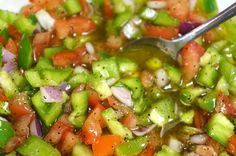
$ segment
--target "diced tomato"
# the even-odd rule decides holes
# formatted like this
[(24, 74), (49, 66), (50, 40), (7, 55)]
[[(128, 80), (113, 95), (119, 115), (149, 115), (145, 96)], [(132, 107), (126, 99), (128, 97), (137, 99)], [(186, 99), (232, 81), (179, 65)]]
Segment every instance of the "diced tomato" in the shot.
[(147, 146), (142, 152), (139, 156), (153, 156), (158, 147), (161, 145), (160, 137), (159, 133), (158, 133), (154, 130), (153, 130), (148, 134), (149, 138), (149, 141)]
[(225, 96), (223, 92), (219, 92), (217, 99), (217, 104), (216, 109), (215, 107), (216, 112), (221, 112), (225, 114), (226, 115), (234, 115), (232, 116), (236, 115), (236, 111), (234, 107), (230, 102), (229, 97), (226, 96), (226, 94)]
[(127, 107), (122, 104), (118, 101), (112, 97), (108, 97), (107, 100), (109, 105), (115, 109), (116, 110), (125, 115), (130, 114), (128, 113), (133, 113), (132, 110), (131, 110)]
[(61, 67), (66, 67), (74, 65), (82, 64), (82, 60), (81, 60), (83, 55), (87, 53), (86, 52), (85, 48), (79, 48), (74, 51), (65, 51), (57, 53), (51, 57), (53, 58), (52, 59), (54, 66)]
[(68, 131), (64, 132), (66, 133), (63, 133), (62, 137), (58, 145), (58, 148), (63, 155), (70, 155), (72, 151), (73, 147), (76, 143), (78, 140), (77, 136), (72, 132)]
[(219, 35), (215, 29), (213, 29), (207, 32), (203, 35), (204, 41), (207, 43), (211, 43), (215, 42), (220, 39)]
[(43, 8), (41, 7), (43, 6), (34, 4), (30, 4), (26, 6), (24, 6), (21, 10), (21, 14), (25, 16), (29, 16), (31, 14), (35, 13), (41, 9)]
[(5, 50), (6, 49), (10, 52), (14, 54), (18, 54), (18, 47), (16, 43), (10, 38), (9, 38), (5, 46)]
[(90, 12), (90, 8), (89, 5), (86, 0), (80, 0), (80, 2), (82, 9), (82, 15), (84, 16), (88, 16)]
[(236, 156), (236, 134), (235, 134), (232, 136), (231, 137), (229, 140), (227, 148), (227, 152), (228, 152), (234, 156)]
[(153, 148), (152, 148), (150, 144), (148, 144), (146, 148), (142, 151), (143, 152), (138, 155), (140, 156), (154, 156), (155, 152)]
[(104, 0), (103, 7), (103, 12), (106, 17), (109, 18), (113, 17), (114, 15), (112, 7), (111, 2), (110, 0)]
[(31, 0), (31, 3), (39, 5), (43, 5), (49, 0)]
[(73, 127), (69, 124), (68, 117), (64, 115), (65, 116), (60, 117), (53, 125), (50, 129), (50, 130), (47, 135), (46, 135), (44, 139), (48, 142), (54, 145), (57, 145), (60, 141), (64, 133), (68, 132), (72, 132), (73, 131)]
[(51, 36), (51, 32), (43, 32), (41, 33), (37, 33), (34, 38), (33, 41), (32, 46), (33, 44), (33, 48), (34, 58), (36, 58), (36, 59), (40, 57), (38, 56), (41, 56), (45, 48), (48, 47), (49, 43), (50, 45)]
[(92, 144), (93, 154), (95, 156), (107, 156), (114, 155), (114, 151), (116, 147), (117, 146), (125, 141), (123, 139), (121, 136), (115, 135), (102, 135), (104, 136), (100, 136), (95, 143)]
[(33, 46), (41, 44), (45, 45), (49, 45), (51, 37), (51, 32), (40, 32), (42, 33), (37, 33), (34, 38), (33, 41)]
[(195, 12), (190, 12), (189, 15), (188, 19), (190, 20), (188, 21), (192, 21), (194, 23), (203, 23), (207, 21), (207, 19), (199, 14)]
[(60, 6), (64, 1), (65, 0), (48, 0), (46, 4), (46, 8), (50, 11), (52, 11)]
[(137, 126), (137, 118), (133, 112), (129, 112), (121, 121), (123, 125), (124, 125), (130, 129), (138, 127)]
[(189, 13), (189, 0), (167, 0), (168, 8), (169, 11), (171, 15), (182, 21), (183, 21), (187, 20)]
[(10, 103), (9, 108), (11, 112), (11, 115), (15, 117), (15, 118), (26, 115), (33, 113), (32, 112), (28, 106), (17, 104), (11, 104)]
[(89, 92), (89, 96), (88, 101), (90, 108), (95, 109), (93, 108), (98, 107), (102, 110), (105, 110), (105, 106), (102, 105), (100, 100), (96, 92), (91, 90)]
[(55, 29), (57, 34), (60, 39), (62, 39), (69, 35), (71, 33), (76, 33), (78, 34), (90, 32), (96, 29), (96, 24), (90, 19), (86, 17), (80, 16), (75, 16), (77, 17), (73, 17), (67, 20), (57, 20), (55, 25)]
[(165, 39), (169, 39), (169, 40), (174, 38), (178, 36), (179, 31), (178, 28), (172, 27), (167, 27), (155, 26), (150, 24), (146, 24), (144, 30), (144, 34), (145, 36), (156, 37), (160, 37)]
[(195, 110), (194, 119), (194, 126), (199, 129), (203, 129), (204, 128), (207, 121), (207, 114), (204, 112), (200, 110)]
[(197, 43), (193, 41), (189, 43), (181, 50), (182, 63), (183, 77), (184, 82), (187, 83), (192, 80), (192, 79), (196, 74), (198, 72), (199, 68), (200, 57), (204, 54), (204, 50), (205, 51), (203, 47)]
[(220, 153), (221, 149), (222, 149), (222, 145), (218, 142), (210, 137), (209, 136), (206, 142), (206, 145), (213, 147), (213, 148), (216, 153)]
[(97, 108), (95, 108), (90, 114), (86, 120), (81, 131), (80, 133), (79, 131), (79, 136), (80, 140), (81, 140), (86, 144), (92, 144), (101, 136), (102, 132), (102, 129), (99, 120), (101, 114), (101, 110)]
[(33, 51), (34, 59), (38, 60), (38, 58), (42, 55), (44, 50), (47, 46), (46, 45), (38, 44), (40, 45), (36, 45), (33, 47)]
[(7, 101), (8, 100), (4, 93), (4, 92), (1, 88), (0, 91), (0, 101)]
[(0, 42), (3, 46), (4, 44), (5, 46), (6, 42), (3, 36), (0, 36)]
[(13, 25), (9, 25), (8, 28), (8, 32), (10, 36), (14, 39), (19, 41), (21, 38), (21, 34)]

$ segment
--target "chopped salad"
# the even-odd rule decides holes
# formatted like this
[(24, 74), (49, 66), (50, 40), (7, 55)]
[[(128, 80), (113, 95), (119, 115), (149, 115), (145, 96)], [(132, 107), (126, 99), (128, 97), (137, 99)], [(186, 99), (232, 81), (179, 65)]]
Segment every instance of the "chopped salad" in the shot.
[(218, 156), (236, 155), (236, 37), (236, 18), (233, 18), (189, 43), (181, 50), (178, 61), (173, 60), (157, 48), (145, 45), (140, 45), (122, 50), (125, 45), (131, 41), (146, 36), (159, 37), (171, 40), (189, 32), (217, 14), (218, 8), (215, 0), (31, 0), (30, 4), (22, 8), (20, 13), (16, 14), (8, 11), (0, 10), (0, 155), (13, 156), (155, 156)]

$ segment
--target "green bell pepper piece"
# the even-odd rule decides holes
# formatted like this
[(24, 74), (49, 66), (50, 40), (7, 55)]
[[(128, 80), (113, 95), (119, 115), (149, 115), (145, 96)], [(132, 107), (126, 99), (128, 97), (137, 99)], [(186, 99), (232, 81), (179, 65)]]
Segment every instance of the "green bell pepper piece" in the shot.
[(62, 107), (65, 102), (69, 99), (68, 95), (65, 93), (63, 93), (63, 101), (58, 103), (46, 103), (42, 101), (42, 96), (40, 91), (38, 91), (32, 98), (32, 103), (34, 107), (44, 123), (47, 127), (51, 126), (54, 121), (58, 118), (62, 111)]
[(26, 156), (61, 156), (60, 152), (55, 148), (51, 145), (47, 143), (42, 139), (38, 137), (34, 136), (30, 136), (25, 142), (25, 143), (20, 146), (16, 151), (20, 153), (21, 155)]
[(141, 153), (143, 149), (145, 149), (148, 143), (149, 138), (145, 136), (143, 137), (137, 137), (136, 139), (130, 140), (119, 145), (115, 148), (115, 155), (118, 156), (135, 156)]
[(14, 136), (15, 134), (15, 133), (14, 129), (13, 129), (11, 124), (10, 123), (6, 121), (0, 120), (0, 148), (2, 148), (6, 145), (10, 138)]
[(31, 66), (33, 62), (33, 52), (31, 44), (29, 37), (25, 34), (23, 34), (22, 38), (21, 38), (19, 51), (18, 60), (18, 66), (23, 69), (26, 70), (30, 68), (31, 68)]

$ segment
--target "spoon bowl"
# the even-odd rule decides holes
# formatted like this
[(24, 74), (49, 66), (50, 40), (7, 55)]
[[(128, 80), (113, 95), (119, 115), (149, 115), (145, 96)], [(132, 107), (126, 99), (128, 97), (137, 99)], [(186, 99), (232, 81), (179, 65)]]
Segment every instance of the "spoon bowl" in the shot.
[(190, 41), (200, 36), (206, 32), (217, 26), (222, 23), (234, 16), (236, 15), (236, 3), (234, 3), (216, 16), (211, 19), (205, 23), (199, 26), (185, 35), (173, 40), (168, 40), (156, 37), (144, 37), (133, 41), (127, 44), (124, 48), (125, 49), (126, 49), (132, 46), (144, 44), (142, 45), (149, 45), (158, 47), (160, 50), (164, 52), (170, 56), (175, 60), (176, 60), (181, 49)]

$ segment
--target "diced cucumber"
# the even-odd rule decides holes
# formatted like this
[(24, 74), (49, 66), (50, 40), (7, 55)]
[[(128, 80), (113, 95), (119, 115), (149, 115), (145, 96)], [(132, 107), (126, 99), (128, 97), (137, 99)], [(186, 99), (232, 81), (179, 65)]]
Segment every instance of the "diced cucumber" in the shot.
[(130, 139), (133, 138), (132, 132), (126, 127), (121, 124), (118, 120), (118, 116), (115, 111), (111, 108), (109, 108), (103, 111), (102, 112), (102, 116), (106, 123), (108, 127), (108, 128), (112, 134), (120, 135), (121, 137)]
[(212, 87), (215, 85), (215, 82), (218, 76), (218, 74), (217, 67), (216, 69), (213, 65), (209, 64), (203, 67), (202, 68), (198, 73), (196, 81), (198, 81), (196, 82), (203, 86), (211, 88)]
[(45, 142), (43, 139), (35, 136), (31, 136), (19, 147), (18, 147), (16, 151), (20, 153), (21, 155), (26, 156), (61, 156), (60, 152), (50, 144)]
[(64, 6), (68, 13), (71, 15), (78, 13), (81, 11), (81, 7), (79, 1), (77, 0), (67, 0), (64, 2)]
[(161, 127), (162, 126), (175, 119), (176, 118), (175, 109), (176, 106), (174, 102), (171, 98), (165, 98), (160, 100), (157, 103), (153, 104), (152, 109), (151, 107), (149, 115), (150, 113), (149, 119), (154, 123)]
[(78, 142), (78, 143), (75, 144), (72, 151), (72, 156), (93, 156), (93, 154), (90, 148), (88, 148), (90, 147), (86, 145)]
[(218, 92), (221, 91), (226, 95), (229, 95), (229, 85), (225, 79), (224, 77), (221, 77), (218, 82), (215, 88)]
[(179, 71), (181, 70), (173, 66), (166, 64), (164, 67), (165, 70), (167, 71), (169, 79), (170, 79), (170, 81), (176, 84), (180, 84), (181, 79), (182, 75), (181, 71)]
[(202, 109), (209, 112), (215, 111), (214, 110), (216, 106), (216, 104), (217, 92), (213, 91), (212, 92), (208, 92), (205, 96), (200, 98), (196, 101), (198, 101), (198, 106)]
[(89, 78), (89, 75), (87, 73), (83, 72), (81, 73), (79, 73), (70, 78), (68, 82), (72, 88), (74, 88), (79, 85), (85, 83), (87, 83)]
[(144, 92), (144, 89), (141, 82), (138, 78), (131, 77), (129, 78), (125, 78), (120, 80), (120, 82), (130, 89), (132, 92), (132, 96), (135, 100), (136, 99), (142, 96)]
[(8, 11), (0, 10), (0, 19), (4, 21), (9, 24), (13, 24), (13, 23), (18, 17), (18, 15), (14, 13)]
[(124, 58), (117, 58), (118, 68), (119, 68), (119, 72), (125, 75), (131, 75), (135, 73), (135, 71), (136, 73), (138, 69), (138, 65), (134, 62), (128, 59)]
[(113, 23), (116, 29), (117, 28), (121, 28), (122, 27), (132, 18), (133, 14), (131, 12), (127, 11), (125, 12), (123, 12), (117, 15), (114, 20)]
[(222, 60), (221, 58), (220, 65), (220, 70), (222, 77), (223, 75), (225, 79), (229, 85), (229, 89), (231, 92), (232, 93), (235, 95), (236, 95), (236, 80), (235, 82), (236, 78), (236, 67), (232, 64), (227, 61), (227, 59), (223, 58)]
[(170, 26), (174, 27), (179, 25), (179, 21), (175, 18), (173, 16), (169, 15), (167, 11), (163, 10), (161, 10), (157, 12), (157, 16), (155, 18), (153, 22), (155, 23), (153, 24), (164, 26)]
[(116, 60), (114, 59), (108, 58), (110, 59), (106, 59), (95, 62), (92, 63), (92, 67), (93, 73), (98, 74), (98, 75), (103, 77), (104, 79), (108, 79), (113, 78), (118, 79), (120, 78), (118, 66)]
[(230, 137), (234, 134), (234, 126), (222, 113), (218, 113), (214, 115), (210, 118), (210, 119), (207, 124), (207, 131), (208, 135), (224, 146), (227, 146), (228, 141)]
[(192, 104), (197, 97), (204, 93), (205, 90), (203, 88), (197, 87), (187, 87), (189, 88), (185, 88), (180, 91), (180, 95), (179, 96), (181, 101), (184, 105), (188, 105)]
[(112, 95), (111, 89), (110, 88), (104, 79), (100, 78), (100, 76), (96, 75), (90, 75), (89, 78), (89, 85), (98, 93), (99, 97), (101, 100), (105, 100), (107, 98)]
[(10, 75), (12, 79), (18, 88), (19, 91), (21, 91), (30, 84), (28, 82), (26, 79), (23, 74), (21, 74), (19, 70), (15, 70), (11, 72)]
[(73, 69), (71, 68), (68, 68), (64, 69), (45, 69), (39, 70), (39, 73), (41, 77), (45, 82), (43, 83), (50, 84), (48, 85), (53, 84), (58, 85), (69, 78), (71, 75), (73, 71)]
[(36, 26), (32, 24), (30, 20), (23, 16), (18, 16), (16, 20), (15, 20), (13, 24), (16, 28), (17, 30), (28, 35), (31, 35), (35, 29)]
[(18, 89), (16, 85), (9, 74), (4, 70), (1, 70), (0, 73), (0, 86), (4, 91), (5, 95), (9, 98), (11, 98), (15, 96), (18, 92)]
[(25, 71), (25, 77), (29, 83), (32, 87), (41, 87), (43, 84), (43, 80), (41, 78), (39, 73), (37, 72), (39, 71), (33, 70), (32, 69), (30, 70)]
[(162, 148), (162, 150), (154, 154), (156, 155), (153, 156), (181, 156), (179, 155), (181, 154), (176, 151), (172, 149), (168, 146), (167, 145), (163, 145)]
[(35, 68), (36, 70), (49, 69), (53, 69), (54, 68), (51, 60), (47, 58), (44, 57), (40, 57), (37, 63)]
[(141, 153), (143, 149), (145, 149), (148, 143), (148, 138), (144, 136), (145, 137), (137, 137), (136, 139), (130, 140), (119, 145), (115, 148), (115, 155), (118, 156), (136, 156)]
[(140, 16), (140, 17), (146, 20), (154, 21), (157, 15), (157, 14), (156, 10), (149, 8), (145, 8), (141, 11)]
[(44, 56), (47, 58), (51, 59), (52, 56), (57, 53), (63, 50), (63, 48), (61, 47), (52, 47), (50, 48), (45, 48), (44, 51)]
[(190, 111), (183, 112), (180, 116), (180, 120), (185, 123), (191, 125), (193, 122), (194, 114), (195, 114), (194, 110), (188, 110)]

